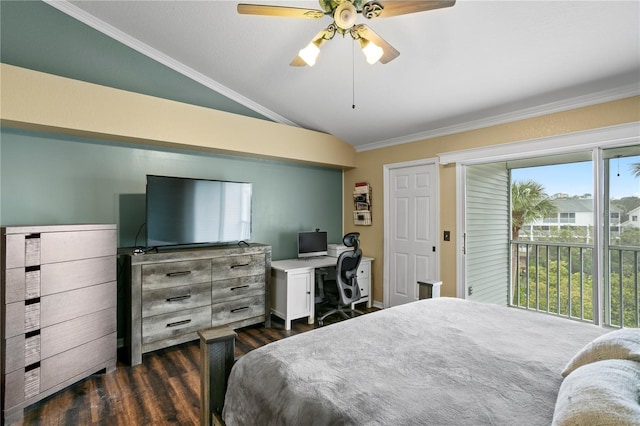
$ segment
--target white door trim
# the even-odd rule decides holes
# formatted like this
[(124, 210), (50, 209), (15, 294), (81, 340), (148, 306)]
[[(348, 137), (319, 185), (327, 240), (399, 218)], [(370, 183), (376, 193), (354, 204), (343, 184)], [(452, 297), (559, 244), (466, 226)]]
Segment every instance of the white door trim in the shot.
[(456, 226), (458, 238), (456, 243), (458, 248), (456, 258), (456, 274), (457, 278), (456, 287), (456, 298), (466, 299), (466, 211), (465, 205), (466, 195), (466, 170), (464, 165), (456, 162)]
[(440, 242), (439, 235), (440, 229), (439, 182), (439, 161), (437, 157), (429, 158), (398, 163), (387, 164), (383, 165), (383, 201), (384, 215), (383, 246), (383, 308), (389, 308), (389, 285), (390, 281), (389, 272), (389, 231), (391, 228), (389, 221), (390, 216), (389, 195), (391, 170), (409, 167), (425, 165), (434, 165), (438, 172), (434, 174), (436, 179), (435, 186), (435, 197), (438, 202), (435, 211), (436, 228), (438, 237), (436, 239), (436, 261), (435, 270), (437, 275), (436, 280), (440, 278)]

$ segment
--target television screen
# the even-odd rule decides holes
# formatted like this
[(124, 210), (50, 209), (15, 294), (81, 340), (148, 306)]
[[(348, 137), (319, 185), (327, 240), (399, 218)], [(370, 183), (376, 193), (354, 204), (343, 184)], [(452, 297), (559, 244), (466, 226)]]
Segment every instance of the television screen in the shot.
[(323, 231), (317, 231), (313, 232), (298, 232), (298, 257), (301, 258), (305, 257), (322, 256), (328, 255), (327, 232)]
[(251, 238), (251, 216), (252, 184), (248, 183), (174, 177), (147, 175), (146, 210), (147, 247), (158, 247), (171, 245), (210, 244), (244, 241)]

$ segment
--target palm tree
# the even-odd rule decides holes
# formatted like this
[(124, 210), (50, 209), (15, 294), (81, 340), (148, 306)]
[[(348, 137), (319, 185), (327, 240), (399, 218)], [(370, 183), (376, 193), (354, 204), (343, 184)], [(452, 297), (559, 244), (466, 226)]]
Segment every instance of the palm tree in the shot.
[(635, 177), (640, 177), (640, 163), (633, 163), (631, 164), (632, 172)]
[[(549, 216), (556, 211), (556, 206), (544, 191), (544, 187), (540, 184), (530, 180), (521, 182), (516, 181), (512, 183), (511, 190), (512, 240), (517, 240), (519, 236), (520, 231), (524, 225)], [(518, 273), (520, 269), (519, 264), (519, 255), (517, 246), (513, 246), (512, 253), (512, 269), (511, 292), (512, 303), (519, 300), (519, 295), (515, 293), (516, 283), (520, 279)]]
[(544, 218), (556, 212), (556, 206), (544, 191), (544, 187), (540, 184), (530, 180), (521, 182), (513, 182), (511, 187), (512, 197), (512, 239), (517, 240), (521, 229), (524, 224), (534, 222), (535, 220)]

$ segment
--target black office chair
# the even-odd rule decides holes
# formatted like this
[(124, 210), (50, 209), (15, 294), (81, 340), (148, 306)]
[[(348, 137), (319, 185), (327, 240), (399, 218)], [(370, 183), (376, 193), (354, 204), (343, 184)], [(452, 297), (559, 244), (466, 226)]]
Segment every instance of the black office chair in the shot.
[[(362, 252), (359, 247), (359, 232), (355, 232), (344, 235), (343, 239), (344, 245), (353, 249), (341, 253), (337, 260), (335, 278), (333, 279), (323, 279), (322, 285), (324, 289), (326, 300), (337, 307), (323, 314), (318, 319), (318, 326), (324, 325), (324, 320), (329, 316), (335, 314), (339, 314), (347, 319), (363, 313), (361, 311), (350, 308), (351, 304), (358, 301), (361, 297), (360, 290), (357, 280), (357, 276), (358, 268), (362, 258)], [(352, 313), (350, 317), (347, 313)]]

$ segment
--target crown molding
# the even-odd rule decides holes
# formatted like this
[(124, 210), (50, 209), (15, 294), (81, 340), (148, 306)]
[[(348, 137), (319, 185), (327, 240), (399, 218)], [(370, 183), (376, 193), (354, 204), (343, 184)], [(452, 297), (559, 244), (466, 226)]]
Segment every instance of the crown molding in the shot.
[(526, 119), (589, 106), (639, 95), (640, 91), (640, 84), (629, 84), (612, 89), (575, 97), (534, 107), (522, 109), (481, 119), (435, 129), (401, 137), (384, 140), (363, 145), (357, 146), (355, 151), (359, 152), (382, 148), (429, 139), (508, 123)]
[(249, 99), (212, 79), (144, 43), (81, 9), (65, 0), (42, 0), (46, 3), (77, 20), (139, 52), (144, 55), (168, 67), (218, 93), (278, 123), (299, 127), (299, 125)]

